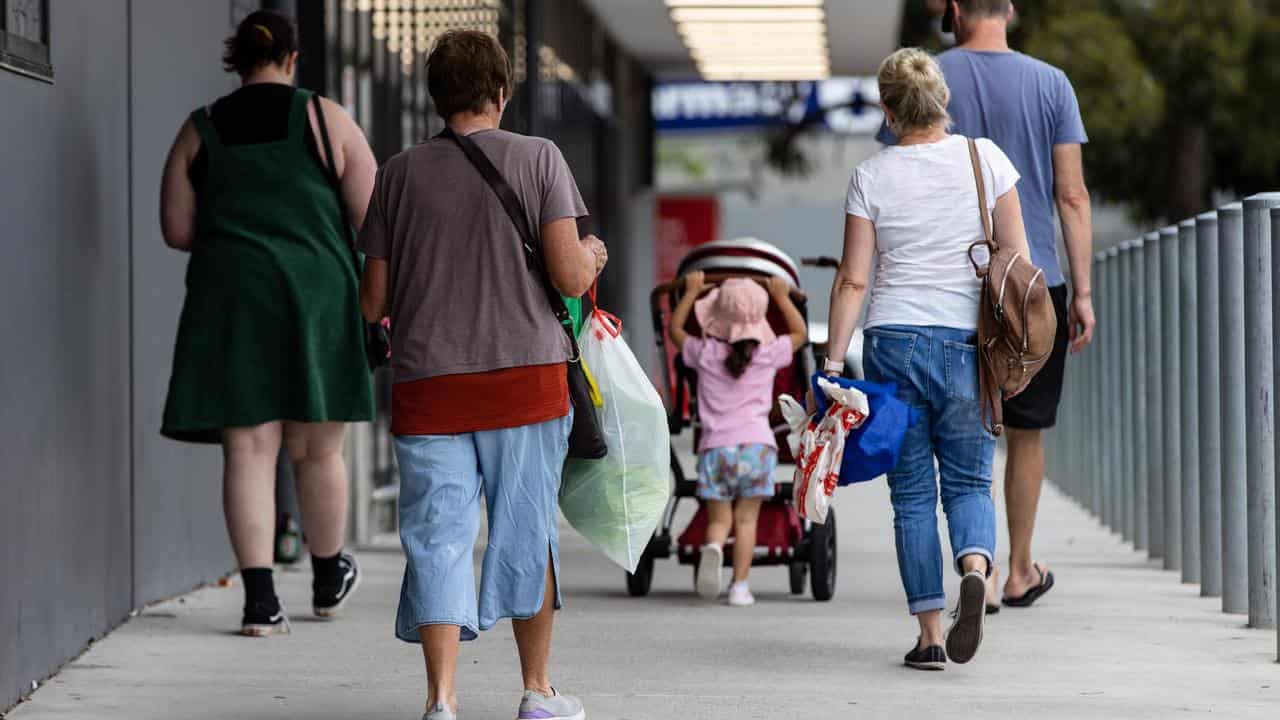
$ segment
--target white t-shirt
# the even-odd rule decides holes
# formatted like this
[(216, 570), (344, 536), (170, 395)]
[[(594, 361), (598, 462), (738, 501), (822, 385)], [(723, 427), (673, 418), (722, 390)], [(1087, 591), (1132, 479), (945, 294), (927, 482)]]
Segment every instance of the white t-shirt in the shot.
[[(952, 135), (936, 143), (886, 147), (857, 167), (849, 185), (846, 214), (869, 219), (875, 226), (878, 261), (865, 324), (867, 328), (888, 325), (937, 326), (966, 330), (977, 328), (980, 285), (968, 256), (968, 247), (985, 234), (977, 206), (977, 193), (967, 141), (965, 137)], [(989, 139), (977, 139), (987, 196), (987, 212), (993, 212), (996, 200), (1014, 188), (1020, 176), (1004, 153)]]

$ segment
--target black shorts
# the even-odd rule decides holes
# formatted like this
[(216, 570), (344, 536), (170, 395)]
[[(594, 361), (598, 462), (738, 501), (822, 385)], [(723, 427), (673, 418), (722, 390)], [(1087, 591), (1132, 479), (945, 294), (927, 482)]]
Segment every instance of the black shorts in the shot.
[(1049, 288), (1058, 321), (1053, 351), (1049, 359), (1028, 385), (1024, 391), (1003, 404), (1004, 423), (1008, 428), (1030, 430), (1052, 428), (1056, 423), (1056, 417), (1062, 391), (1066, 359), (1069, 342), (1069, 326), (1067, 304), (1067, 288), (1064, 284)]

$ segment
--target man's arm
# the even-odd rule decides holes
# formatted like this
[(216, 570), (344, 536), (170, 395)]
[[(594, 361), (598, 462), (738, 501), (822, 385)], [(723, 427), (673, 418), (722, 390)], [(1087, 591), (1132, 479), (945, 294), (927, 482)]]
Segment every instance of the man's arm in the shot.
[(359, 291), (359, 296), (361, 311), (366, 322), (376, 323), (389, 314), (387, 286), (388, 274), (388, 265), (386, 260), (366, 256)]
[(1082, 161), (1081, 144), (1071, 143), (1055, 145), (1053, 149), (1054, 189), (1056, 203), (1061, 222), (1069, 265), (1072, 296), (1069, 308), (1070, 348), (1073, 353), (1082, 351), (1091, 341), (1095, 324), (1091, 295), (1091, 266), (1093, 250), (1090, 194), (1085, 184)]

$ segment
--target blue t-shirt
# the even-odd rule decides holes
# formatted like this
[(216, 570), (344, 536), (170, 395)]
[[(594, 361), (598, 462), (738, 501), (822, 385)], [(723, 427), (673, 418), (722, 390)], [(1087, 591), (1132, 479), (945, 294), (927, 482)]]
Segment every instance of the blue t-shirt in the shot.
[[(955, 48), (937, 56), (951, 92), (948, 109), (953, 122), (952, 131), (970, 137), (991, 139), (1009, 158), (1021, 177), (1017, 186), (1033, 262), (1044, 271), (1051, 287), (1066, 283), (1057, 254), (1054, 220), (1055, 210), (1052, 149), (1057, 144), (1082, 144), (1088, 141), (1074, 90), (1066, 75), (1058, 68), (1017, 52), (977, 51)], [(896, 137), (884, 126), (876, 139), (885, 144), (896, 144)]]

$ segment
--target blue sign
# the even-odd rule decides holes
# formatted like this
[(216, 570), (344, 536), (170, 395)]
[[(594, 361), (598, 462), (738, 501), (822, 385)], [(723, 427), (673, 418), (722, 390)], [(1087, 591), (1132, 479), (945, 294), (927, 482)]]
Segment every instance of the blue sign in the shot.
[(806, 122), (838, 132), (875, 132), (882, 117), (878, 105), (878, 89), (873, 78), (836, 78), (831, 80), (796, 82), (675, 82), (658, 84), (653, 91), (652, 100), (654, 118), (658, 131), (701, 130), (717, 130), (761, 128)]

